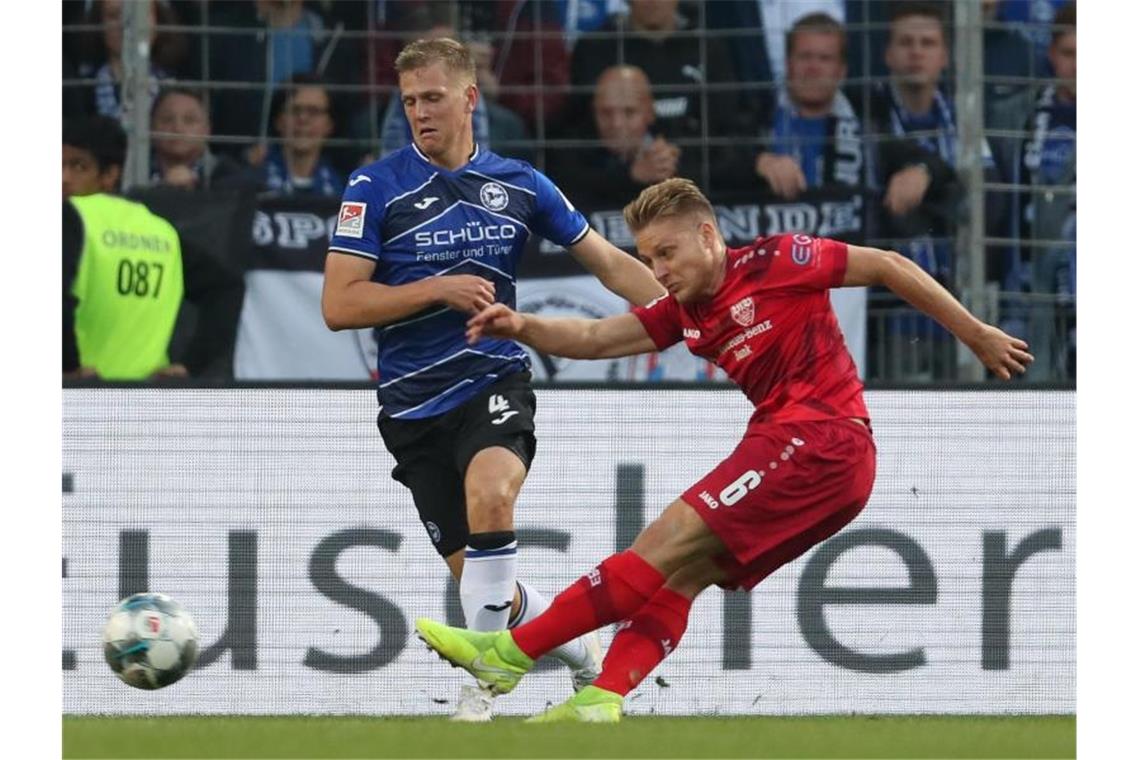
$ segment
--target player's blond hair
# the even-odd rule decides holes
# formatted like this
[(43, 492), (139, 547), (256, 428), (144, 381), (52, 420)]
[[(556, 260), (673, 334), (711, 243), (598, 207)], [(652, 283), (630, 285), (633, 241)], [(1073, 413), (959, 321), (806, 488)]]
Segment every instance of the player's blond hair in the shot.
[(448, 37), (431, 39), (419, 39), (407, 44), (398, 55), (394, 65), (398, 74), (420, 69), (438, 62), (443, 64), (451, 73), (460, 75), (468, 83), (476, 83), (476, 67), (473, 55), (466, 45)]
[(656, 220), (695, 212), (707, 215), (712, 221), (716, 219), (712, 205), (695, 183), (688, 179), (680, 178), (670, 178), (650, 186), (641, 191), (637, 198), (624, 207), (623, 216), (630, 230), (635, 234)]

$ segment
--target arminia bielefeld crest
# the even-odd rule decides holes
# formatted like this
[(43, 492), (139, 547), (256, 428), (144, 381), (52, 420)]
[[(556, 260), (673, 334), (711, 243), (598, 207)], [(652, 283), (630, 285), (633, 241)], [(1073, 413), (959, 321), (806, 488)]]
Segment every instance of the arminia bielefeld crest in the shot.
[(730, 311), (731, 317), (739, 324), (744, 327), (748, 327), (752, 325), (755, 316), (754, 309), (754, 304), (751, 297), (747, 297), (732, 305)]

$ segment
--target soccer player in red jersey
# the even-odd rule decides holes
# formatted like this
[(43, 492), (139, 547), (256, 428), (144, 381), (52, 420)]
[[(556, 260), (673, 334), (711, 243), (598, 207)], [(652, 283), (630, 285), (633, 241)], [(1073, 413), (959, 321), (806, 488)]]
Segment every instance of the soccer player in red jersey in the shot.
[(869, 498), (875, 475), (875, 445), (854, 362), (847, 350), (826, 291), (841, 286), (884, 286), (945, 326), (1000, 378), (1007, 380), (1033, 362), (1026, 343), (976, 319), (923, 270), (897, 253), (802, 235), (776, 235), (733, 250), (726, 247), (710, 203), (691, 181), (675, 177), (645, 189), (624, 211), (639, 253), (669, 294), (633, 312), (599, 320), (541, 318), (495, 303), (468, 321), (468, 340), (487, 335), (515, 339), (545, 353), (575, 358), (606, 358), (656, 351), (683, 340), (694, 354), (718, 363), (756, 406), (742, 440), (729, 456), (676, 500), (638, 536), (630, 550), (614, 554), (561, 593), (541, 616), (510, 631), (483, 633), (451, 628), (423, 618), (416, 623), (419, 635), (445, 659), (466, 669), (497, 692), (509, 692), (540, 656), (564, 642), (609, 623), (624, 621), (592, 686), (532, 720), (619, 721), (623, 697), (680, 643), (693, 598), (710, 585), (748, 589), (854, 520)]

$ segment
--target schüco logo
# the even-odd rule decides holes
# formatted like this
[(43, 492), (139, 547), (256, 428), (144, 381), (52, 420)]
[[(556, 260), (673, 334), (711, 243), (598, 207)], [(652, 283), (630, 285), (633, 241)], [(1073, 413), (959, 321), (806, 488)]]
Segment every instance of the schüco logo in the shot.
[(473, 222), (457, 229), (416, 232), (414, 239), (417, 246), (447, 246), (459, 243), (472, 243), (484, 241), (492, 241), (513, 240), (517, 235), (518, 228), (513, 224), (493, 225), (485, 225)]

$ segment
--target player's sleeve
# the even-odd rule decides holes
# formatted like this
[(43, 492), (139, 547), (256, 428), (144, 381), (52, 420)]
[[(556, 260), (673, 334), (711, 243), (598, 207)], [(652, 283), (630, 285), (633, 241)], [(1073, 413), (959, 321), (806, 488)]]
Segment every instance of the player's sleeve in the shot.
[(538, 170), (534, 170), (536, 190), (536, 210), (531, 225), (533, 231), (555, 244), (568, 247), (582, 240), (590, 229), (588, 221), (550, 180)]
[(658, 349), (662, 350), (681, 341), (683, 336), (679, 303), (670, 295), (664, 295), (643, 306), (637, 306), (633, 308), (632, 312), (639, 320)]
[(810, 290), (823, 290), (840, 287), (843, 282), (847, 266), (847, 244), (840, 241), (800, 234), (778, 236), (757, 243), (762, 248), (768, 248), (767, 255), (771, 257), (770, 267), (764, 283), (768, 287), (800, 288)]
[(379, 259), (381, 251), (380, 231), (383, 208), (383, 194), (378, 186), (379, 179), (363, 172), (356, 172), (349, 179), (343, 194), (336, 225), (329, 247), (330, 251), (349, 254), (375, 261)]

